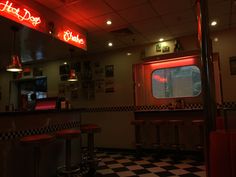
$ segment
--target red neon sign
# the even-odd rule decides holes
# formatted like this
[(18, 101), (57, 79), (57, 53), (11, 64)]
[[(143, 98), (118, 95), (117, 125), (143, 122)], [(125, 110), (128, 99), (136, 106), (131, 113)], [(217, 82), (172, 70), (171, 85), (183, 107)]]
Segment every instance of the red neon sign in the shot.
[(27, 24), (31, 26), (36, 27), (39, 23), (40, 25), (41, 21), (40, 17), (36, 17), (32, 15), (30, 11), (24, 8), (14, 7), (13, 3), (9, 1), (4, 1), (6, 2), (0, 2), (0, 14), (17, 22), (19, 22), (25, 25)]
[(160, 82), (162, 83), (166, 83), (167, 82), (167, 78), (164, 78), (158, 75), (154, 75), (153, 78), (154, 79), (155, 79)]
[(75, 46), (86, 50), (87, 48), (86, 44), (86, 40), (85, 36), (84, 36), (81, 34), (77, 32), (75, 32), (69, 29), (65, 29), (67, 30), (62, 30), (62, 31), (58, 33), (58, 38), (63, 41)]

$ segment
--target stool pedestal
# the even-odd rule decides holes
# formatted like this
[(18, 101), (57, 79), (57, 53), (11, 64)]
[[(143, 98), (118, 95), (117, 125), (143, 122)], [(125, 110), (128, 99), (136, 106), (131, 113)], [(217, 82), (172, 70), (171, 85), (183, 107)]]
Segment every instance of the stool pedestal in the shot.
[(81, 132), (80, 130), (72, 129), (67, 129), (65, 130), (64, 130), (56, 132), (56, 135), (57, 137), (65, 140), (65, 166), (59, 167), (57, 172), (58, 176), (67, 176), (69, 177), (73, 175), (73, 174), (77, 174), (80, 170), (80, 168), (76, 166), (73, 166), (71, 162), (71, 140), (76, 138), (79, 139), (80, 139)]
[(88, 177), (92, 177), (96, 173), (96, 169), (98, 164), (98, 160), (95, 158), (95, 154), (94, 149), (95, 151), (94, 142), (94, 134), (100, 132), (101, 132), (101, 128), (98, 125), (94, 124), (84, 124), (83, 126), (82, 124), (80, 128), (82, 133), (87, 134), (87, 144), (88, 154), (87, 161), (89, 168), (87, 175)]
[(43, 145), (44, 145), (54, 140), (54, 136), (53, 136), (46, 134), (42, 134), (40, 135), (36, 135), (26, 136), (20, 139), (20, 141), (23, 145), (32, 146), (33, 146), (34, 150), (34, 177), (40, 177), (40, 163), (41, 151), (40, 146)]
[(135, 141), (136, 151), (136, 155), (139, 156), (142, 154), (142, 150), (143, 142), (141, 134), (141, 128), (145, 123), (145, 121), (143, 120), (134, 120), (130, 122), (132, 123), (130, 124), (134, 125), (135, 131)]

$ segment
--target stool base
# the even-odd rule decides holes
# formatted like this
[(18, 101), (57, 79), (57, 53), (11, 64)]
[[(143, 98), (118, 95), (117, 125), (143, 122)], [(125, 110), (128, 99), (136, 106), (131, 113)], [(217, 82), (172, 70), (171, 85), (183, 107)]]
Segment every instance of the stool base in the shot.
[(81, 177), (79, 176), (80, 168), (77, 166), (71, 166), (71, 169), (69, 170), (67, 170), (65, 166), (61, 166), (63, 167), (59, 167), (57, 170), (57, 177)]

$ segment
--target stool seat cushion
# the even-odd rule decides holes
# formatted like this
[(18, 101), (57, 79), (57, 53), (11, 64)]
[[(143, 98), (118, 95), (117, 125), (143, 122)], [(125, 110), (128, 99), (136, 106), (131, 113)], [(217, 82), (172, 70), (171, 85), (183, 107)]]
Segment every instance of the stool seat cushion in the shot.
[(66, 129), (56, 132), (56, 136), (60, 138), (71, 139), (72, 138), (76, 138), (80, 136), (81, 132), (80, 130), (76, 129)]
[(141, 125), (145, 124), (145, 121), (143, 120), (135, 120), (131, 121), (131, 124), (134, 125)]
[(200, 120), (192, 120), (192, 124), (199, 126), (204, 124), (204, 120), (198, 119)]
[(80, 126), (80, 128), (83, 134), (84, 133), (91, 133), (100, 132), (101, 130), (101, 129), (98, 125), (94, 124), (84, 124)]
[(151, 120), (150, 123), (155, 125), (159, 125), (165, 122), (163, 121), (165, 120)]
[(43, 143), (47, 143), (53, 140), (54, 138), (54, 136), (47, 134), (38, 134), (40, 135), (36, 135), (26, 136), (20, 139), (21, 142), (25, 144), (34, 144), (34, 143), (38, 144)]
[(168, 122), (172, 124), (183, 124), (184, 121), (182, 120), (169, 120)]

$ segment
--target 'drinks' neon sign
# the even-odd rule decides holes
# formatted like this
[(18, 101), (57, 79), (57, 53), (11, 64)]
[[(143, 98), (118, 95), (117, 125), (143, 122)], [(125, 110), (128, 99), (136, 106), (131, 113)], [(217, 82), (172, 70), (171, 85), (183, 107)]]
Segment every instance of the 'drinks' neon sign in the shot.
[(7, 1), (4, 3), (0, 2), (0, 13), (4, 12), (11, 16), (17, 17), (18, 21), (23, 22), (27, 22), (34, 26), (36, 26), (41, 23), (41, 21), (40, 17), (36, 17), (32, 16), (30, 11), (24, 8), (23, 9), (17, 8), (12, 5), (14, 4), (8, 1)]
[(73, 42), (83, 45), (85, 44), (85, 42), (83, 38), (79, 38), (81, 37), (77, 34), (78, 35), (75, 35), (69, 30), (65, 30), (67, 31), (64, 31), (64, 36), (63, 36), (65, 41), (68, 42), (70, 41)]

